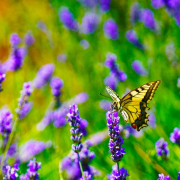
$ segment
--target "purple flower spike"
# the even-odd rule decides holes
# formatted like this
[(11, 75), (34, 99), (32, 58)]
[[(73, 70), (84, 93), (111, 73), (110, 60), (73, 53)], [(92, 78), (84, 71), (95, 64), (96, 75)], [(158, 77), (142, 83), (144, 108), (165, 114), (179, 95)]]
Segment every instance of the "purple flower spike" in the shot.
[(84, 39), (80, 41), (80, 45), (85, 49), (88, 49), (89, 47), (89, 42), (86, 40)]
[(149, 112), (149, 125), (153, 128), (157, 127), (156, 126), (156, 118), (154, 114), (155, 113)]
[(90, 34), (94, 33), (97, 28), (97, 27), (99, 23), (99, 18), (97, 14), (93, 13), (86, 13), (82, 20), (81, 29), (81, 31), (85, 34)]
[(12, 120), (13, 116), (10, 111), (6, 108), (2, 108), (0, 111), (0, 132), (3, 137), (8, 137), (12, 130)]
[(164, 175), (163, 173), (162, 173), (158, 175), (158, 177), (159, 175), (158, 180), (170, 180), (170, 176), (169, 175), (165, 176)]
[(81, 139), (83, 134), (82, 135), (82, 130), (80, 129), (80, 125), (82, 120), (79, 115), (79, 113), (77, 105), (73, 104), (69, 109), (69, 113), (67, 114), (68, 118), (68, 121), (71, 127), (72, 127), (70, 131), (71, 131), (72, 137), (71, 135), (71, 139), (75, 144), (72, 145), (72, 150), (77, 153), (79, 153), (81, 150), (83, 146), (81, 143)]
[(177, 87), (179, 87), (180, 89), (180, 78), (178, 78), (177, 83)]
[(111, 0), (100, 0), (100, 9), (104, 12), (105, 12), (109, 11), (110, 7), (110, 4)]
[(74, 19), (73, 15), (69, 10), (67, 7), (62, 7), (60, 10), (59, 14), (60, 20), (64, 25), (66, 28), (72, 30), (77, 31), (78, 29), (78, 22)]
[(164, 0), (151, 0), (151, 5), (152, 3), (153, 8), (158, 9), (162, 7), (163, 5), (164, 7)]
[(105, 37), (107, 37), (109, 39), (117, 40), (119, 36), (118, 27), (118, 26), (114, 20), (112, 19), (108, 19), (104, 24), (103, 30), (104, 28), (104, 33)]
[(176, 143), (179, 145), (180, 145), (180, 129), (176, 127), (175, 129), (174, 127), (174, 131), (175, 132), (171, 133), (170, 138), (171, 142)]
[(132, 67), (136, 73), (142, 76), (146, 76), (148, 73), (145, 68), (144, 68), (142, 64), (139, 60), (135, 60), (134, 62), (133, 60)]
[(13, 33), (12, 35), (11, 33), (10, 42), (12, 47), (17, 47), (21, 41), (21, 39), (18, 35), (17, 33)]
[(60, 96), (61, 93), (60, 90), (63, 86), (63, 82), (60, 78), (56, 77), (53, 77), (51, 80), (50, 85), (52, 89), (52, 94), (55, 96)]
[(29, 178), (35, 180), (39, 179), (39, 173), (37, 173), (38, 169), (42, 168), (41, 167), (41, 162), (37, 162), (35, 158), (32, 160), (30, 160), (27, 166), (29, 166), (29, 169), (27, 170), (27, 174)]
[(100, 107), (105, 110), (109, 110), (111, 106), (111, 103), (113, 102), (106, 100), (101, 100), (99, 104)]
[(110, 135), (109, 147), (110, 151), (108, 152), (112, 153), (111, 158), (114, 162), (122, 161), (121, 160), (122, 158), (125, 153), (124, 148), (121, 147), (123, 143), (124, 139), (122, 139), (120, 135), (119, 122), (118, 112), (112, 112), (108, 111), (106, 115), (108, 130), (109, 128), (109, 137)]
[(11, 53), (10, 56), (9, 60), (7, 62), (7, 67), (8, 65), (7, 69), (10, 71), (15, 71), (21, 68), (23, 64), (25, 55), (26, 55), (27, 51), (25, 48), (13, 48)]
[(138, 20), (139, 22), (140, 14), (140, 7), (139, 3), (134, 3), (131, 8), (130, 17), (132, 25), (134, 25)]
[(50, 147), (52, 145), (51, 141), (44, 143), (46, 142), (34, 140), (33, 139), (26, 142), (26, 143), (20, 146), (19, 153), (19, 158), (21, 162), (26, 162), (32, 158), (37, 154), (38, 154), (48, 147)]
[(27, 101), (29, 100), (28, 99), (31, 94), (33, 90), (32, 87), (31, 82), (26, 82), (28, 83), (24, 83), (23, 86), (23, 90), (21, 91), (21, 95), (19, 99), (18, 100), (18, 108), (16, 110), (17, 115), (18, 113), (19, 119), (23, 119), (30, 111), (32, 107), (32, 103)]
[(180, 172), (178, 172), (178, 175), (177, 180), (180, 180)]
[(163, 154), (166, 158), (169, 153), (169, 149), (167, 147), (168, 143), (165, 141), (164, 140), (162, 137), (160, 140), (155, 143), (155, 145), (158, 157), (159, 156), (163, 156)]
[(1, 85), (4, 80), (5, 80), (6, 74), (0, 72), (0, 91), (2, 91)]
[(111, 73), (111, 74), (104, 79), (104, 84), (107, 86), (111, 87), (111, 89), (115, 90), (118, 84), (118, 80), (117, 79), (114, 75), (114, 74)]
[(50, 80), (54, 70), (54, 65), (52, 64), (47, 64), (43, 66), (39, 69), (39, 70), (35, 79), (34, 80), (34, 85), (36, 88), (40, 88), (47, 84)]
[(155, 23), (154, 15), (152, 11), (148, 9), (141, 9), (140, 14), (140, 21), (143, 22), (143, 23), (146, 27), (151, 29), (152, 30), (156, 30), (157, 28), (156, 21)]
[(112, 174), (107, 176), (109, 180), (126, 180), (126, 177), (130, 175), (128, 174), (126, 169), (122, 168), (118, 171), (117, 166), (118, 165), (114, 165), (113, 168)]
[(3, 173), (4, 175), (3, 180), (16, 180), (18, 177), (17, 171), (19, 171), (19, 165), (18, 164), (14, 164), (14, 166), (12, 167), (9, 165), (7, 165), (3, 166)]
[(92, 177), (91, 173), (90, 175), (88, 171), (84, 171), (84, 178), (86, 179), (83, 179), (83, 177), (80, 178), (80, 180), (93, 180)]
[(35, 41), (35, 40), (31, 32), (32, 31), (29, 31), (25, 34), (24, 39), (25, 43), (28, 47), (32, 45)]
[(130, 43), (131, 43), (137, 47), (143, 50), (144, 50), (144, 48), (143, 44), (140, 43), (137, 37), (136, 32), (132, 29), (128, 31), (127, 30), (126, 37)]

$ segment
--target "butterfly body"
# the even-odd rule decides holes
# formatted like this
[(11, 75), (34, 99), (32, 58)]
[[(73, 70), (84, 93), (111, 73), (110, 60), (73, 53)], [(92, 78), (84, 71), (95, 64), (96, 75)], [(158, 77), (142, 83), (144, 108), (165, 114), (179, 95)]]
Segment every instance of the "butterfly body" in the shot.
[(147, 105), (152, 99), (157, 88), (161, 81), (154, 81), (143, 85), (133, 90), (126, 95), (121, 99), (119, 97), (117, 93), (113, 91), (110, 87), (106, 86), (106, 89), (107, 91), (110, 95), (113, 100), (112, 104), (111, 105), (111, 110), (114, 111), (120, 112), (126, 122), (130, 121), (132, 127), (138, 131), (144, 127), (148, 126), (147, 122), (148, 120), (148, 113), (145, 111), (149, 109), (149, 108)]

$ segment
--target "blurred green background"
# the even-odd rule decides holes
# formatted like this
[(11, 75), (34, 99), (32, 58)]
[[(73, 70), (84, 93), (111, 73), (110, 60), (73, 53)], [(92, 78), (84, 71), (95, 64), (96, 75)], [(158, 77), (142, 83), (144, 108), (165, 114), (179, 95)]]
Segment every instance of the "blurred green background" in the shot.
[[(89, 98), (85, 103), (78, 105), (80, 116), (88, 121), (87, 130), (89, 134), (81, 140), (84, 141), (93, 134), (107, 129), (105, 111), (100, 108), (99, 103), (103, 98), (100, 93), (105, 94), (104, 78), (109, 75), (109, 69), (104, 66), (106, 57), (106, 53), (110, 52), (117, 55), (117, 62), (119, 66), (127, 75), (127, 81), (119, 83), (116, 91), (121, 97), (127, 88), (132, 89), (151, 81), (158, 80), (162, 81), (152, 101), (149, 106), (155, 108), (156, 124), (156, 129), (147, 128), (139, 138), (132, 136), (124, 140), (124, 145), (126, 153), (120, 163), (120, 167), (124, 167), (130, 175), (127, 179), (143, 179), (150, 180), (158, 178), (158, 174), (162, 173), (170, 175), (172, 179), (176, 179), (177, 175), (180, 170), (180, 160), (179, 158), (180, 150), (178, 145), (173, 143), (169, 140), (170, 134), (175, 127), (180, 127), (180, 107), (179, 90), (177, 86), (177, 80), (180, 75), (179, 58), (180, 53), (179, 28), (172, 17), (168, 14), (165, 8), (155, 9), (151, 6), (151, 1), (139, 1), (142, 7), (151, 9), (154, 13), (154, 16), (160, 26), (160, 32), (156, 33), (145, 27), (142, 23), (137, 23), (133, 28), (130, 22), (130, 13), (131, 5), (136, 1), (130, 0), (111, 0), (111, 7), (109, 11), (101, 15), (101, 20), (95, 33), (88, 35), (83, 34), (66, 29), (59, 20), (58, 11), (60, 7), (65, 6), (72, 12), (76, 20), (81, 23), (84, 13), (91, 10), (83, 6), (78, 1), (74, 0), (67, 1), (63, 0), (41, 1), (29, 0), (9, 0), (0, 2), (0, 59), (2, 63), (8, 59), (11, 48), (9, 39), (12, 33), (17, 33), (22, 38), (26, 32), (30, 29), (35, 39), (34, 43), (29, 49), (21, 69), (15, 72), (7, 72), (6, 79), (2, 84), (3, 90), (0, 94), (0, 107), (7, 105), (15, 117), (15, 108), (17, 108), (18, 100), (24, 82), (33, 80), (37, 72), (42, 65), (49, 63), (55, 63), (55, 68), (54, 75), (60, 77), (64, 82), (61, 99), (62, 102), (70, 99), (79, 93), (84, 92), (88, 93)], [(41, 90), (35, 89), (30, 98), (33, 102), (33, 107), (27, 117), (18, 123), (16, 131), (16, 135), (18, 146), (30, 139), (46, 141), (51, 140), (53, 144), (52, 147), (45, 150), (36, 157), (38, 161), (42, 162), (42, 167), (39, 171), (40, 175), (40, 179), (59, 179), (59, 162), (71, 151), (70, 128), (68, 124), (60, 128), (56, 128), (51, 124), (46, 127), (43, 131), (36, 131), (36, 124), (41, 121), (49, 104), (52, 100), (51, 88), (48, 85)], [(95, 177), (95, 179), (106, 179), (106, 175), (111, 173), (112, 167), (115, 163), (111, 160), (108, 145), (109, 140), (107, 137), (103, 142), (96, 146), (92, 146), (91, 150), (95, 152), (96, 156), (91, 164), (101, 172), (100, 176)], [(104, 37), (103, 26), (104, 22), (109, 18), (113, 18), (117, 23), (119, 28), (119, 38), (116, 40), (111, 40)], [(155, 142), (162, 137), (167, 141), (170, 152), (169, 157), (165, 160), (157, 157), (155, 149)], [(125, 34), (131, 27), (135, 30), (139, 39), (145, 45), (146, 49), (142, 51), (127, 41)], [(131, 66), (132, 62), (137, 59), (141, 61), (144, 67), (149, 70), (148, 76), (141, 76), (135, 73)], [(177, 57), (175, 66), (169, 61), (165, 52), (166, 46), (170, 43), (174, 43), (175, 49), (175, 53)], [(39, 21), (44, 22), (48, 28), (48, 33), (44, 33), (36, 26)], [(62, 53), (67, 53), (67, 59), (65, 63), (57, 61), (57, 56)], [(82, 39), (89, 41), (89, 48), (85, 49), (79, 44)], [(22, 164), (20, 172), (25, 173), (26, 169), (26, 164)], [(123, 118), (121, 116), (120, 124), (125, 125)], [(95, 8), (94, 12), (99, 12)]]

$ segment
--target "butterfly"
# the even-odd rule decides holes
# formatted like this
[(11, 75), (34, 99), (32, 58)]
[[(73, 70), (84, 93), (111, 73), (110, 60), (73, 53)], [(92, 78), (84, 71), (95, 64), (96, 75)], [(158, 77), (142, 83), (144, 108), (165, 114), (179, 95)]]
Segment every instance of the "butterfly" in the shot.
[(113, 111), (120, 112), (126, 122), (130, 121), (132, 127), (138, 131), (144, 127), (148, 126), (147, 121), (149, 121), (148, 118), (149, 114), (145, 111), (150, 109), (147, 105), (152, 99), (155, 93), (155, 92), (159, 85), (161, 81), (157, 80), (159, 81), (153, 81), (145, 84), (133, 90), (126, 95), (121, 99), (119, 98), (118, 94), (114, 91), (108, 86), (106, 86), (106, 89), (109, 94), (113, 100), (112, 104), (111, 105), (111, 110)]

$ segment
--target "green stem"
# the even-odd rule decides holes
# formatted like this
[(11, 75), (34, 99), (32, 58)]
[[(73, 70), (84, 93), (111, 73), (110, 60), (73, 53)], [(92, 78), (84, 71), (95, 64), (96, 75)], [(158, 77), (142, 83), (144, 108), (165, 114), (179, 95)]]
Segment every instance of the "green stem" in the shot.
[(120, 176), (120, 171), (119, 164), (119, 160), (117, 163), (117, 166), (119, 174)]
[(1, 167), (2, 170), (2, 168), (4, 163), (5, 157), (6, 159), (7, 152), (10, 146), (13, 139), (15, 130), (17, 125), (18, 118), (16, 118), (13, 125), (12, 132), (10, 134), (9, 138), (5, 147), (5, 148), (2, 159), (0, 167)]
[(80, 158), (79, 153), (77, 153), (78, 157), (79, 164), (80, 168), (83, 178), (83, 180), (85, 180), (85, 179), (82, 166)]

